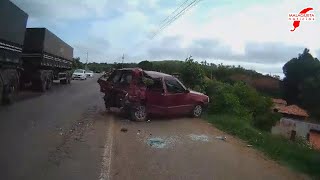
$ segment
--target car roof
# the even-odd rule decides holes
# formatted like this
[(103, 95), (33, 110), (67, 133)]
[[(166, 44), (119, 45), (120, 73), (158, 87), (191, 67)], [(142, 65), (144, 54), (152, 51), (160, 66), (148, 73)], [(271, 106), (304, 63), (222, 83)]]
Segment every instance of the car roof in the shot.
[(140, 68), (121, 68), (123, 69), (118, 69), (115, 71), (129, 71), (140, 72), (138, 71), (142, 72), (142, 71), (146, 73), (146, 74), (152, 78), (157, 78), (170, 77), (175, 78), (171, 75), (160, 72), (154, 71), (147, 71), (143, 70)]
[(127, 70), (133, 71), (137, 71), (135, 70), (142, 71), (142, 69), (140, 68), (123, 68), (121, 69), (116, 69), (119, 71), (126, 70), (129, 71)]
[(173, 77), (171, 75), (159, 72), (153, 71), (144, 71), (146, 74), (152, 78), (158, 78), (169, 77)]

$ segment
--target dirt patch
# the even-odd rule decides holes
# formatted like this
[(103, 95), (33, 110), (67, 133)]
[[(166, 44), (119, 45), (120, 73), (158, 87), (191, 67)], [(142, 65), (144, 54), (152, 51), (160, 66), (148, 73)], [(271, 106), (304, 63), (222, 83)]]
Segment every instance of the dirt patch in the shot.
[(94, 122), (95, 116), (97, 116), (97, 113), (98, 109), (95, 105), (94, 107), (90, 108), (84, 113), (82, 118), (75, 122), (69, 129), (64, 131), (60, 128), (58, 133), (61, 137), (63, 135), (61, 143), (55, 148), (55, 150), (49, 152), (48, 161), (58, 166), (60, 165), (61, 161), (67, 158), (72, 158), (71, 155), (71, 148), (70, 148), (73, 142), (83, 142), (83, 136), (86, 131), (86, 130), (90, 128)]

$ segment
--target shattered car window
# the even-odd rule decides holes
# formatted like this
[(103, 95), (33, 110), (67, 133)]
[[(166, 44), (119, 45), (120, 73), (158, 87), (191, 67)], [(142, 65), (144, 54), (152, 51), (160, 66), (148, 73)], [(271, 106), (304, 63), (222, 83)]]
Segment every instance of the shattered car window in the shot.
[(122, 84), (130, 84), (132, 80), (132, 76), (131, 72), (125, 72), (124, 74), (123, 72), (120, 82)]
[(179, 93), (184, 92), (185, 89), (183, 88), (177, 80), (173, 79), (165, 79), (165, 83), (167, 88), (167, 91), (170, 93)]
[(148, 89), (152, 91), (158, 91), (156, 92), (161, 91), (162, 93), (163, 89), (163, 85), (161, 79), (153, 79), (153, 84), (148, 86)]
[(120, 71), (116, 71), (118, 72), (114, 72), (116, 73), (112, 75), (114, 76), (110, 77), (112, 78), (112, 82), (114, 83), (118, 83), (121, 77), (121, 72)]

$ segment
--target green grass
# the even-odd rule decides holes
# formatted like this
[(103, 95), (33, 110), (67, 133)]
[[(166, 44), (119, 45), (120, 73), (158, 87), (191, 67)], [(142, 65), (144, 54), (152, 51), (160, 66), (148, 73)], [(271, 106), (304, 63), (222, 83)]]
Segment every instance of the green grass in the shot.
[(255, 148), (261, 151), (270, 158), (275, 160), (293, 169), (307, 174), (316, 179), (320, 179), (320, 152), (310, 149), (306, 144), (301, 141), (295, 142), (285, 139), (279, 136), (275, 136), (267, 132), (260, 131), (250, 125), (250, 123), (245, 121), (240, 118), (235, 116), (225, 115), (208, 115), (204, 118), (208, 121), (213, 124), (218, 128), (232, 135), (236, 136), (250, 144)]

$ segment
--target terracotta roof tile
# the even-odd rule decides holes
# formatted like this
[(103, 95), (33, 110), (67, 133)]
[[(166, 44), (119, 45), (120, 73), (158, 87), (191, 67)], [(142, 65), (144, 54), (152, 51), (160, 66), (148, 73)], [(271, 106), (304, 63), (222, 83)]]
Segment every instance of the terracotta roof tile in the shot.
[(307, 112), (303, 109), (299, 107), (296, 105), (289, 105), (291, 106), (286, 106), (278, 107), (279, 112), (278, 110), (278, 112), (287, 114), (294, 115), (298, 116), (307, 117), (309, 116)]
[(285, 100), (281, 99), (272, 99), (272, 101), (274, 104), (278, 104), (287, 105), (287, 102)]

